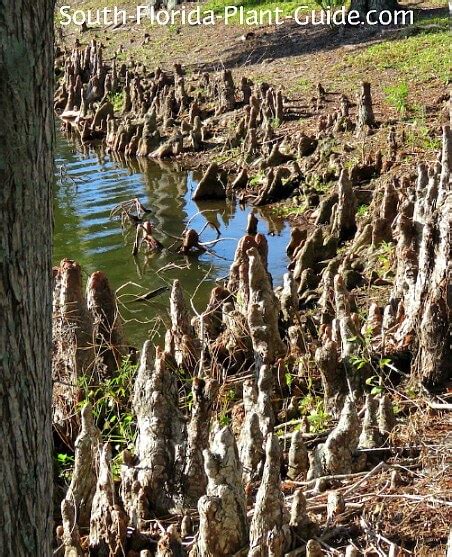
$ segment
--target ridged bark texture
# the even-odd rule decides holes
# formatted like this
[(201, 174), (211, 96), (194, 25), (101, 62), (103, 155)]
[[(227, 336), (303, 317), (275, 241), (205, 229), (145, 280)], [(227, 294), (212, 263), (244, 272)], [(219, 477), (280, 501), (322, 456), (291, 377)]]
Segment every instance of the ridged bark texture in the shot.
[(52, 523), (52, 489), (53, 479), (51, 421), (51, 275), (53, 151), (53, 2), (49, 0), (38, 2), (0, 0), (0, 102), (2, 118), (0, 133), (0, 434), (0, 548), (3, 555), (47, 557), (51, 555)]

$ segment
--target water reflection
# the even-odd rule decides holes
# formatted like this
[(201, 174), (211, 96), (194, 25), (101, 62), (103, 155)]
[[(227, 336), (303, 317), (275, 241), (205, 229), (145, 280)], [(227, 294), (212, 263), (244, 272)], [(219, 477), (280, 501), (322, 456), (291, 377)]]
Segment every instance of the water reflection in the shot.
[[(219, 201), (196, 203), (190, 199), (200, 176), (192, 172), (185, 172), (176, 164), (145, 159), (129, 161), (107, 154), (102, 146), (89, 148), (75, 144), (60, 136), (58, 140), (56, 161), (57, 177), (55, 202), (54, 264), (66, 257), (79, 261), (87, 275), (99, 269), (106, 272), (114, 289), (119, 290), (122, 315), (130, 322), (125, 326), (129, 340), (139, 346), (154, 331), (157, 335), (161, 329), (150, 322), (156, 319), (167, 320), (168, 292), (146, 303), (133, 301), (136, 296), (171, 283), (173, 279), (179, 278), (188, 298), (194, 295), (193, 301), (198, 311), (205, 307), (214, 280), (227, 275), (238, 240), (245, 232), (249, 209), (230, 201)], [(190, 227), (200, 231), (208, 220), (221, 231), (222, 241), (214, 246), (213, 252), (183, 258), (170, 248), (155, 254), (140, 254), (136, 260), (132, 255), (134, 229), (124, 235), (119, 221), (110, 219), (110, 212), (116, 205), (136, 197), (153, 212), (148, 216), (156, 228), (155, 236), (168, 248), (174, 243), (174, 237), (179, 237), (190, 219)], [(285, 250), (290, 234), (289, 226), (284, 220), (273, 217), (264, 209), (257, 212), (260, 233), (266, 234), (269, 242), (269, 265), (275, 284), (279, 284), (287, 265)], [(218, 236), (213, 228), (207, 226), (202, 235), (202, 241), (213, 240)]]

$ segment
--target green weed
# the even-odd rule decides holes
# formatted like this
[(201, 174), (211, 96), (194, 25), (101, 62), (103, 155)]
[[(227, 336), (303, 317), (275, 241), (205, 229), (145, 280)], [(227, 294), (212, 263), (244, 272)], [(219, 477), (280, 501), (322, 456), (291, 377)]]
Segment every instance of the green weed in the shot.
[(288, 371), (287, 371), (284, 376), (287, 387), (288, 387), (290, 391), (295, 377), (293, 374)]
[(391, 242), (382, 241), (377, 250), (377, 261), (379, 266), (376, 270), (379, 276), (384, 276), (391, 270), (395, 253), (395, 244)]
[(365, 218), (369, 213), (369, 205), (363, 204), (362, 204), (357, 208), (356, 215), (359, 218)]
[(74, 465), (74, 456), (64, 453), (57, 453), (55, 456), (55, 464), (57, 476), (62, 479), (66, 481), (70, 481)]
[(299, 406), (301, 416), (306, 416), (308, 422), (310, 426), (311, 431), (315, 433), (322, 432), (327, 428), (330, 418), (329, 414), (325, 410), (323, 397), (316, 397), (313, 393), (309, 392), (306, 396), (301, 399)]
[(232, 406), (231, 403), (234, 402), (236, 395), (235, 391), (232, 389), (230, 389), (224, 393), (222, 397), (221, 403), (221, 407), (218, 416), (218, 422), (222, 427), (230, 425), (231, 421), (230, 411)]
[(294, 93), (306, 93), (310, 91), (313, 87), (312, 83), (309, 79), (303, 78), (299, 78), (295, 83), (295, 85), (291, 87), (291, 92)]
[(259, 172), (249, 180), (249, 186), (253, 187), (260, 186), (262, 183), (265, 177), (265, 173), (261, 171), (262, 172)]
[(114, 112), (121, 112), (123, 108), (124, 102), (124, 93), (122, 92), (118, 92), (116, 93), (110, 93), (109, 92), (108, 97), (113, 106)]
[(86, 377), (82, 377), (79, 382), (81, 388), (85, 390), (85, 398), (79, 405), (84, 406), (88, 401), (92, 404), (93, 414), (105, 440), (111, 443), (117, 451), (127, 448), (133, 450), (136, 433), (136, 427), (134, 417), (131, 411), (131, 402), (137, 365), (131, 364), (128, 357), (123, 360), (121, 366), (113, 376), (104, 380), (101, 384), (95, 387), (89, 387)]

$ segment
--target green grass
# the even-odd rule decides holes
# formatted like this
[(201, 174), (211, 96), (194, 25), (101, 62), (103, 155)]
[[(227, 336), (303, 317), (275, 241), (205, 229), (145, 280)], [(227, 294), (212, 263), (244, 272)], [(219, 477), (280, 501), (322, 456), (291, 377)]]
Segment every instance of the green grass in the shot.
[(445, 30), (449, 30), (449, 19), (447, 16), (441, 17), (422, 17), (421, 13), (421, 17), (417, 17), (414, 22), (417, 27), (437, 26)]
[(290, 89), (291, 94), (292, 93), (306, 93), (311, 91), (314, 89), (314, 85), (311, 80), (310, 80), (306, 78), (299, 78), (295, 83)]
[(405, 132), (406, 144), (412, 149), (419, 149), (433, 152), (437, 152), (441, 147), (441, 138), (432, 134), (432, 129), (427, 124), (424, 118), (420, 117), (416, 117), (405, 127)]
[(327, 193), (330, 192), (334, 185), (334, 182), (323, 182), (317, 177), (313, 180), (308, 183), (319, 192), (323, 193)]
[(294, 217), (303, 215), (306, 210), (306, 205), (296, 206), (292, 206), (282, 205), (280, 206), (276, 206), (272, 209), (276, 215), (283, 218), (290, 217)]
[(387, 103), (391, 106), (396, 109), (396, 110), (402, 118), (406, 115), (408, 108), (409, 87), (407, 83), (403, 82), (396, 85), (386, 87), (384, 90)]
[(363, 72), (370, 67), (380, 71), (397, 70), (397, 78), (399, 82), (409, 81), (416, 83), (424, 82), (430, 79), (439, 79), (446, 84), (450, 76), (449, 65), (450, 51), (449, 53), (450, 35), (446, 32), (438, 32), (436, 33), (423, 33), (403, 39), (390, 41), (371, 46), (364, 51), (347, 57), (346, 64), (350, 64)]

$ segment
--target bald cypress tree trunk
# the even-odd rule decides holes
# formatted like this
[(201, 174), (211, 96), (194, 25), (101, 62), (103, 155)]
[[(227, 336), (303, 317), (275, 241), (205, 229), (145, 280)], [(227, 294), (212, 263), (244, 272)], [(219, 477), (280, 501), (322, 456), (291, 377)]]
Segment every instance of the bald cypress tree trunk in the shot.
[(53, 1), (0, 0), (0, 104), (2, 116), (0, 130), (0, 453), (0, 549), (1, 555), (47, 557), (51, 555), (52, 521), (52, 485), (53, 481), (51, 421), (51, 252), (52, 206), (51, 193), (53, 177), (52, 149), (53, 145)]
[[(392, 12), (398, 8), (398, 4), (397, 0), (352, 0), (350, 8), (352, 10), (357, 10), (362, 17), (370, 11), (374, 10), (379, 13), (384, 10), (388, 10)], [(376, 19), (376, 14), (373, 14), (373, 19)]]

